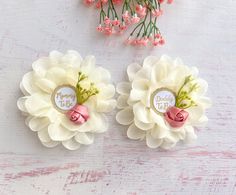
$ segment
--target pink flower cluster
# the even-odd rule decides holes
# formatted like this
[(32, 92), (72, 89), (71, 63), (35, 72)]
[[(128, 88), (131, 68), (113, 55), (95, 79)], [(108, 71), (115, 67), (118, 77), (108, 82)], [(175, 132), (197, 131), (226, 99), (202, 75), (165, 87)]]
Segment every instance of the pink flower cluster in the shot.
[[(162, 0), (146, 1), (142, 0), (138, 2), (137, 1), (115, 0), (84, 0), (86, 5), (90, 5), (95, 4), (96, 7), (100, 9), (100, 17), (99, 24), (96, 29), (97, 31), (109, 36), (113, 34), (122, 34), (126, 30), (127, 30), (129, 26), (135, 25), (135, 27), (131, 33), (130, 32), (130, 37), (126, 41), (126, 43), (132, 45), (145, 46), (149, 43), (154, 46), (164, 45), (165, 41), (161, 34), (160, 30), (157, 26), (157, 21), (159, 17), (163, 15), (163, 11), (161, 8), (161, 4), (165, 3), (169, 4), (173, 3), (173, 0)], [(122, 4), (122, 13), (119, 15), (115, 7)]]
[[(85, 0), (83, 1), (86, 6), (90, 6), (95, 5), (96, 8), (101, 8), (101, 4), (105, 5), (106, 4), (107, 4), (109, 0)], [(112, 0), (113, 4), (116, 5), (121, 5), (123, 1), (121, 0)]]
[(127, 30), (128, 26), (139, 23), (140, 19), (140, 17), (135, 13), (132, 17), (128, 11), (125, 11), (122, 15), (122, 19), (121, 21), (116, 18), (112, 20), (106, 16), (105, 17), (102, 24), (100, 23), (96, 28), (98, 32), (101, 32), (105, 34), (105, 35), (120, 34), (124, 31)]
[(97, 26), (97, 30), (98, 32), (102, 32), (106, 35), (111, 35), (124, 30), (124, 28), (120, 21), (116, 18), (113, 20), (109, 18), (106, 16), (103, 22), (103, 26), (102, 24), (99, 24), (98, 28)]
[(127, 39), (125, 43), (133, 46), (146, 46), (150, 43), (153, 46), (161, 46), (165, 44), (165, 40), (164, 39), (160, 34), (156, 34), (153, 39), (152, 37), (147, 38), (149, 37), (136, 38), (132, 38), (132, 36), (131, 36)]
[(139, 22), (140, 21), (140, 17), (138, 17), (138, 16), (135, 12), (132, 17), (129, 12), (126, 10), (122, 15), (122, 19), (125, 23), (127, 26), (131, 24), (135, 24)]

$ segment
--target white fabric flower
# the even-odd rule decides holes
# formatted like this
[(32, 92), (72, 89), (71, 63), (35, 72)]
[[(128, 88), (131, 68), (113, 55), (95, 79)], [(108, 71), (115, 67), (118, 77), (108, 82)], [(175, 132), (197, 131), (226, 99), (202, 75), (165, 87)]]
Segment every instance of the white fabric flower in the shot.
[[(130, 139), (139, 140), (146, 140), (147, 147), (156, 148), (160, 147), (165, 149), (169, 149), (173, 147), (181, 140), (188, 142), (197, 138), (193, 127), (202, 125), (207, 121), (207, 117), (205, 115), (205, 111), (211, 104), (210, 99), (204, 96), (208, 87), (207, 82), (197, 77), (199, 71), (194, 67), (190, 68), (184, 65), (180, 59), (173, 60), (167, 56), (162, 56), (160, 59), (156, 57), (150, 56), (145, 59), (142, 66), (135, 63), (128, 66), (127, 71), (129, 82), (122, 82), (117, 85), (117, 91), (120, 95), (117, 101), (117, 107), (121, 110), (116, 114), (116, 119), (120, 124), (128, 126), (127, 135)], [(163, 114), (156, 113), (150, 104), (150, 99), (153, 92), (154, 91), (159, 88), (166, 88), (177, 94), (186, 77), (190, 75), (193, 76), (198, 85), (198, 89), (192, 94), (192, 98), (197, 105), (186, 109), (189, 114), (189, 116), (185, 124), (179, 128), (172, 128), (165, 119)]]
[[(43, 145), (49, 147), (53, 147), (61, 143), (66, 148), (70, 150), (75, 150), (79, 148), (81, 144), (88, 145), (93, 143), (95, 134), (103, 132), (107, 130), (108, 125), (104, 114), (113, 110), (116, 105), (116, 101), (112, 98), (115, 93), (115, 87), (110, 83), (111, 77), (109, 71), (101, 67), (97, 67), (95, 64), (95, 58), (92, 56), (88, 56), (84, 59), (81, 58), (80, 54), (75, 51), (69, 51), (65, 54), (53, 50), (48, 57), (44, 57), (39, 59), (32, 64), (33, 69), (34, 70), (25, 74), (20, 85), (21, 90), (25, 96), (18, 99), (17, 106), (27, 116), (26, 121), (27, 126), (33, 131), (37, 132), (39, 138)], [(87, 76), (89, 81), (94, 83), (99, 92), (97, 95), (93, 96), (83, 104), (88, 108), (90, 117), (87, 122), (80, 125), (71, 122), (65, 114), (60, 112), (56, 109), (52, 100), (52, 94), (57, 87), (65, 85), (76, 86), (78, 79), (78, 72), (81, 72)]]

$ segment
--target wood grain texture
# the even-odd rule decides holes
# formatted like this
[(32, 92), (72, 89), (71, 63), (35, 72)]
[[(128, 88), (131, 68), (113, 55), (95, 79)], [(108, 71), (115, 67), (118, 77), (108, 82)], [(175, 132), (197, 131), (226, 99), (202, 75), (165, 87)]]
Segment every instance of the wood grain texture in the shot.
[[(95, 19), (97, 14), (93, 9), (86, 9), (79, 0), (0, 0), (0, 7), (0, 111), (0, 194), (35, 195), (47, 194), (52, 195), (88, 195), (92, 194), (105, 195), (191, 195), (231, 195), (236, 194), (236, 87), (236, 0), (225, 1), (215, 0), (202, 1), (196, 0), (176, 0), (172, 6), (164, 6), (165, 15), (159, 21), (161, 29), (167, 41), (166, 46), (154, 50), (128, 47), (124, 47), (121, 42), (125, 37), (105, 38), (96, 33), (94, 29), (97, 23)], [(19, 88), (19, 83), (23, 75), (31, 69), (31, 63), (36, 59), (55, 49), (63, 52), (69, 49), (76, 49), (84, 56), (88, 54), (94, 54), (97, 59), (97, 64), (107, 68), (111, 71), (114, 84), (126, 78), (125, 74), (127, 65), (134, 61), (141, 62), (147, 54), (160, 56), (165, 53), (173, 57), (180, 56), (186, 64), (200, 68), (200, 75), (209, 82), (209, 96), (213, 99), (214, 105), (209, 111), (208, 115), (210, 120), (207, 127), (197, 130), (198, 139), (195, 144), (188, 146), (179, 145), (172, 151), (153, 150), (146, 147), (144, 143), (128, 140), (123, 126), (118, 125), (114, 120), (115, 112), (109, 115), (110, 128), (108, 132), (97, 137), (95, 143), (89, 147), (83, 147), (78, 151), (70, 152), (61, 147), (50, 149), (44, 148), (38, 140), (36, 134), (28, 130), (24, 123), (24, 119), (16, 107), (16, 99), (21, 96)]]

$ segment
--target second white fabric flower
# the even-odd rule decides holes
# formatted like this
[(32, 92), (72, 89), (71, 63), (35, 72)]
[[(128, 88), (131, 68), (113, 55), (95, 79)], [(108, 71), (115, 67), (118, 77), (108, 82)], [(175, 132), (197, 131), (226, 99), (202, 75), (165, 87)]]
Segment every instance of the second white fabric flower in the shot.
[[(207, 82), (202, 79), (198, 78), (198, 71), (196, 67), (190, 68), (184, 65), (180, 59), (173, 60), (167, 56), (162, 56), (160, 59), (156, 57), (150, 56), (145, 59), (142, 66), (135, 63), (128, 66), (127, 71), (129, 82), (122, 82), (117, 85), (117, 91), (120, 95), (117, 101), (117, 107), (122, 110), (117, 113), (116, 118), (120, 124), (128, 126), (127, 135), (130, 139), (139, 140), (145, 139), (148, 147), (152, 148), (156, 148), (160, 147), (165, 149), (169, 149), (173, 147), (181, 140), (188, 142), (196, 139), (196, 135), (194, 131), (194, 126), (199, 126), (203, 124), (207, 121), (207, 117), (205, 115), (205, 111), (211, 104), (210, 99), (205, 96), (208, 87)], [(191, 94), (192, 101), (197, 105), (187, 107), (184, 102), (180, 105), (187, 108), (185, 110), (189, 115), (189, 116), (183, 126), (174, 129), (165, 119), (164, 114), (158, 113), (153, 109), (152, 105), (151, 97), (154, 91), (158, 89), (166, 89), (176, 94), (178, 93), (181, 87), (190, 74), (197, 85), (197, 90), (192, 93)]]

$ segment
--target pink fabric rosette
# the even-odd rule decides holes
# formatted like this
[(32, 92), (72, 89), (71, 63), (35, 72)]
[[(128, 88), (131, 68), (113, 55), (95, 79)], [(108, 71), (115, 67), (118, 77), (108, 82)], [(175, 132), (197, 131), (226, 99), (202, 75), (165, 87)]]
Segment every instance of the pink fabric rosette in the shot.
[(77, 124), (81, 124), (85, 123), (88, 119), (89, 117), (88, 108), (86, 106), (77, 104), (77, 105), (74, 106), (71, 110), (67, 112), (67, 115), (70, 120), (71, 121)]
[(168, 108), (168, 109), (164, 115), (165, 119), (169, 124), (171, 127), (178, 128), (182, 127), (186, 121), (189, 115), (190, 114), (186, 111), (182, 109), (178, 108), (174, 106), (175, 107), (172, 107)]

